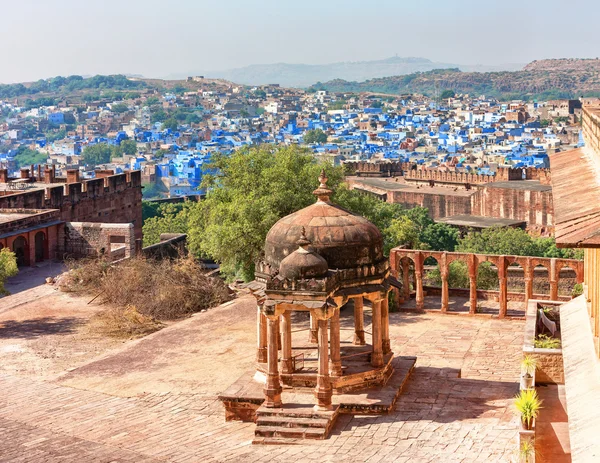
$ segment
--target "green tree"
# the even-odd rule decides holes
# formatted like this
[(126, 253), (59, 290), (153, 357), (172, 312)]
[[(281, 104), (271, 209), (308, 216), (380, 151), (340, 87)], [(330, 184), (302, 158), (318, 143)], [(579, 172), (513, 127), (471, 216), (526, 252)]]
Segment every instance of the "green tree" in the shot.
[(386, 233), (389, 234), (391, 243), (389, 244), (392, 246), (384, 250), (388, 255), (391, 248), (396, 246), (405, 245), (412, 249), (418, 249), (422, 246), (419, 237), (419, 231), (417, 226), (411, 219), (406, 216), (401, 217), (392, 220), (390, 226), (386, 229)]
[(89, 145), (84, 148), (82, 154), (82, 158), (84, 162), (87, 166), (94, 167), (100, 164), (108, 163), (113, 156), (114, 152), (108, 144), (104, 143), (101, 143), (93, 145)]
[(447, 251), (451, 252), (455, 250), (459, 237), (459, 231), (454, 227), (440, 223), (432, 223), (425, 228), (420, 234), (420, 239), (429, 249), (437, 251)]
[(160, 149), (153, 154), (153, 158), (156, 160), (160, 160), (166, 155), (171, 153), (168, 150)]
[(124, 154), (131, 155), (135, 155), (137, 152), (137, 143), (133, 140), (125, 140), (121, 142), (120, 146)]
[(308, 131), (304, 134), (303, 139), (304, 143), (308, 144), (319, 143), (323, 143), (327, 142), (327, 136), (323, 130), (319, 129), (313, 129)]
[(117, 114), (121, 114), (128, 111), (129, 109), (127, 104), (123, 103), (120, 103), (112, 105), (111, 110), (113, 112)]
[(9, 294), (4, 285), (7, 278), (14, 276), (18, 273), (17, 260), (15, 254), (8, 248), (2, 248), (0, 251), (0, 296), (3, 296)]
[(158, 207), (158, 216), (148, 218), (144, 221), (143, 228), (143, 244), (146, 246), (160, 242), (160, 233), (188, 233), (189, 225), (189, 217), (191, 202), (187, 201), (188, 202), (176, 204), (164, 204)]
[[(206, 199), (195, 206), (190, 213), (189, 243), (193, 252), (208, 255), (220, 263), (223, 272), (230, 276), (238, 276), (248, 280), (253, 278), (255, 261), (263, 250), (266, 234), (278, 219), (314, 203), (313, 193), (321, 167), (309, 151), (294, 146), (273, 148), (267, 144), (259, 147), (245, 148), (229, 156), (215, 155), (211, 167), (217, 170), (218, 174), (206, 176), (202, 186), (209, 188)], [(342, 168), (325, 165), (329, 179), (329, 186), (335, 188), (343, 178)]]
[(178, 123), (176, 119), (172, 117), (170, 117), (163, 122), (162, 127), (163, 130), (169, 129), (174, 132), (178, 130)]
[(34, 165), (41, 164), (46, 162), (48, 158), (47, 154), (42, 153), (36, 150), (33, 150), (24, 146), (20, 146), (17, 150), (17, 154), (15, 155), (14, 160), (18, 169), (22, 167), (28, 167)]
[(441, 95), (441, 99), (455, 98), (455, 93), (453, 90), (449, 89), (445, 90), (444, 90)]

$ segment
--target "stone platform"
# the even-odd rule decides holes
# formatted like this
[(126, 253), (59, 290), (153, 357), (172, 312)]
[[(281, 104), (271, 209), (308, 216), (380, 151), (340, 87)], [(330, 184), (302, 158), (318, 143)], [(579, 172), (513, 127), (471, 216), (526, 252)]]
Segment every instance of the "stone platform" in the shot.
[[(262, 406), (264, 399), (264, 383), (260, 381), (261, 375), (252, 371), (245, 374), (219, 396), (219, 400), (224, 404), (226, 421), (248, 421), (257, 422), (257, 438), (270, 437), (277, 438), (284, 437), (325, 439), (339, 414), (368, 415), (389, 413), (394, 407), (403, 387), (413, 370), (416, 362), (416, 357), (395, 356), (391, 361), (393, 372), (385, 385), (341, 393), (334, 393), (333, 398), (334, 412), (315, 412), (313, 408), (315, 401), (312, 388), (293, 388), (284, 386), (282, 397), (283, 406), (278, 409), (268, 409)], [(259, 438), (256, 443), (271, 443)], [(311, 429), (298, 432), (298, 427)], [(284, 428), (296, 428), (295, 432)]]

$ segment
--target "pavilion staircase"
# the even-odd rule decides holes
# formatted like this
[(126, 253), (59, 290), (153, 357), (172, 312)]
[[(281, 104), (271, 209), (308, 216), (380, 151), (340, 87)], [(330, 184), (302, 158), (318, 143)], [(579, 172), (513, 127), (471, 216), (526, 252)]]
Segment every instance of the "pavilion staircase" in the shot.
[(284, 408), (268, 408), (261, 406), (256, 413), (256, 424), (254, 444), (292, 444), (305, 439), (327, 439), (338, 415), (339, 406), (335, 405), (332, 411), (315, 411), (312, 405), (284, 405)]

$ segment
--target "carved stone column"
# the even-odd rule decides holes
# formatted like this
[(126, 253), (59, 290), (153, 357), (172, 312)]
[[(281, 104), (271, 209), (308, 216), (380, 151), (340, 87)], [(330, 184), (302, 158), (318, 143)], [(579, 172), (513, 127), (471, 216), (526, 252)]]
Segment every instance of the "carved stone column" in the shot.
[(318, 343), (318, 321), (317, 321), (312, 313), (310, 313), (310, 327), (309, 331), (308, 342), (314, 344)]
[(381, 308), (382, 300), (377, 300), (372, 302), (372, 351), (371, 362), (372, 366), (378, 368), (383, 366), (382, 334), (381, 319)]
[(549, 277), (550, 283), (550, 300), (558, 300), (558, 287), (559, 273), (556, 266), (556, 258), (551, 258), (550, 261), (550, 270), (549, 268), (550, 273)]
[(281, 317), (282, 346), (281, 372), (285, 374), (289, 374), (293, 373), (292, 358), (292, 346), (291, 323), (291, 311), (285, 311)]
[(424, 307), (423, 277), (423, 262), (422, 255), (418, 252), (415, 256), (415, 275), (416, 307), (418, 309), (423, 309)]
[(533, 298), (533, 268), (528, 257), (524, 266), (525, 294), (525, 302), (527, 306), (528, 301)]
[(507, 268), (505, 256), (500, 256), (499, 261), (498, 269), (499, 285), (499, 318), (504, 318), (507, 313), (508, 296), (507, 273)]
[(318, 319), (318, 347), (319, 357), (317, 381), (315, 392), (315, 396), (317, 400), (317, 405), (314, 407), (319, 410), (330, 410), (332, 407), (332, 389), (328, 369), (328, 340), (327, 319)]
[(391, 350), (390, 340), (389, 333), (389, 302), (387, 292), (384, 299), (381, 302), (381, 311), (382, 333), (382, 353), (385, 355), (392, 351)]
[(362, 296), (360, 297), (354, 298), (354, 320), (355, 328), (354, 345), (365, 345), (364, 320), (364, 304)]
[(408, 301), (410, 297), (410, 284), (409, 275), (410, 267), (410, 263), (407, 259), (403, 259), (402, 262), (403, 292), (405, 301)]
[(340, 346), (340, 310), (336, 309), (334, 314), (330, 320), (330, 354), (329, 371), (331, 376), (336, 377), (342, 376), (342, 370)]
[(267, 319), (261, 311), (259, 306), (258, 308), (257, 319), (257, 356), (256, 360), (260, 363), (267, 363)]
[(470, 307), (469, 314), (475, 314), (477, 310), (477, 269), (478, 263), (475, 255), (471, 255), (469, 258), (467, 265), (468, 265), (469, 280), (470, 290)]
[(268, 357), (267, 361), (268, 365), (267, 375), (267, 379), (264, 390), (265, 396), (264, 406), (271, 408), (276, 408), (281, 406), (281, 397), (282, 389), (279, 376), (278, 367), (278, 316), (269, 316), (267, 322), (268, 341), (267, 343)]
[(449, 287), (448, 282), (449, 270), (447, 266), (440, 264), (440, 271), (442, 283), (441, 290), (441, 312), (445, 314), (448, 310), (449, 304)]

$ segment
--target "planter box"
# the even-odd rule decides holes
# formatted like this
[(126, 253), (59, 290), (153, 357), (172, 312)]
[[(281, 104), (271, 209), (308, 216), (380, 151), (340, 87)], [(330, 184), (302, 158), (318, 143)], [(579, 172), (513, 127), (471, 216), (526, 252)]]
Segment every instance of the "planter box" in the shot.
[[(526, 430), (521, 420), (520, 424), (519, 435), (519, 439), (518, 443), (519, 447), (517, 450), (520, 451), (523, 442), (529, 440), (535, 443), (536, 423), (534, 419), (532, 425), (532, 430)], [(529, 463), (535, 463), (535, 452), (529, 459)]]
[(559, 306), (564, 303), (557, 301), (550, 301), (530, 300), (527, 305), (523, 352), (524, 355), (528, 355), (534, 358), (537, 362), (535, 375), (535, 384), (564, 384), (564, 369), (563, 364), (562, 349), (547, 349), (535, 348), (533, 342), (536, 336), (536, 329), (538, 309), (541, 305), (548, 306)]

